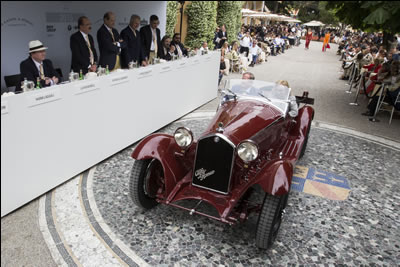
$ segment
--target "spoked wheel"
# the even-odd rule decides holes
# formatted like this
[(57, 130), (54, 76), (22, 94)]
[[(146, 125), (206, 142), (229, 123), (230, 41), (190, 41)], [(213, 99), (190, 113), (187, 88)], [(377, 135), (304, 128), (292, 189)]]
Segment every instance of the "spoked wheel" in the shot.
[(260, 248), (266, 249), (270, 247), (275, 240), (279, 231), (282, 220), (282, 216), (284, 212), (284, 209), (287, 203), (288, 196), (289, 194), (278, 196), (274, 196), (266, 193), (264, 201), (259, 217), (257, 225), (256, 234), (256, 245)]
[(156, 200), (157, 193), (159, 189), (163, 190), (164, 186), (164, 178), (163, 169), (161, 164), (158, 160), (154, 159), (147, 160), (136, 160), (133, 165), (130, 177), (129, 188), (130, 195), (132, 200), (135, 205), (143, 209), (151, 209), (159, 203)]

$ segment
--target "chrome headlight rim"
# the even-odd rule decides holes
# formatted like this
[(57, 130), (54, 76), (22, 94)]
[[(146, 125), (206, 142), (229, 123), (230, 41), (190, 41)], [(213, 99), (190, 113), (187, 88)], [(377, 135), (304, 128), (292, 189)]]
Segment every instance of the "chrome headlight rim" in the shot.
[[(248, 139), (246, 139), (239, 143), (239, 145), (237, 147), (237, 154), (242, 161), (246, 163), (249, 163), (257, 159), (259, 155), (259, 148), (257, 144), (252, 140)], [(239, 153), (241, 146), (245, 145), (248, 144), (255, 149), (256, 155), (256, 156), (251, 159), (242, 158), (243, 154)]]
[[(185, 149), (189, 147), (193, 143), (193, 139), (194, 140), (192, 131), (189, 128), (185, 127), (180, 127), (176, 129), (173, 136), (176, 143), (180, 148)], [(187, 137), (190, 137), (190, 142), (189, 142), (185, 144), (180, 143), (180, 142), (177, 138), (176, 133), (177, 135), (178, 131), (182, 131), (186, 133), (187, 133)]]

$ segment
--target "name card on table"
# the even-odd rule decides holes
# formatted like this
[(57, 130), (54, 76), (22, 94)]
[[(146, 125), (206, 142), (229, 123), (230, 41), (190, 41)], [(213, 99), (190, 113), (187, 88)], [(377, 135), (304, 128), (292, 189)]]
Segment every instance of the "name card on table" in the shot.
[(149, 77), (153, 76), (153, 69), (148, 67), (144, 67), (146, 68), (140, 68), (138, 71), (138, 79), (146, 78)]
[(111, 78), (111, 86), (114, 86), (129, 82), (129, 78), (128, 74), (126, 74), (117, 76)]
[(185, 60), (181, 60), (176, 63), (176, 67), (177, 69), (181, 69), (185, 67), (186, 67), (187, 63), (187, 61)]
[(95, 90), (100, 89), (96, 80), (96, 82), (92, 81), (93, 82), (87, 82), (79, 84), (75, 86), (75, 95), (84, 94), (82, 93), (90, 92)]
[(9, 113), (8, 112), (8, 102), (6, 101), (2, 101), (1, 104), (1, 115)]
[(57, 89), (47, 90), (42, 89), (32, 94), (27, 95), (28, 105), (28, 107), (31, 107), (43, 104), (61, 99), (61, 96), (60, 89)]
[(167, 66), (162, 66), (160, 69), (160, 73), (163, 73), (170, 72), (172, 69), (171, 65), (165, 65)]
[(205, 55), (204, 56), (204, 61), (208, 62), (209, 61), (211, 60), (212, 56), (213, 55), (207, 55), (209, 54)]
[(198, 65), (200, 63), (200, 59), (197, 57), (193, 59), (192, 60), (191, 65)]

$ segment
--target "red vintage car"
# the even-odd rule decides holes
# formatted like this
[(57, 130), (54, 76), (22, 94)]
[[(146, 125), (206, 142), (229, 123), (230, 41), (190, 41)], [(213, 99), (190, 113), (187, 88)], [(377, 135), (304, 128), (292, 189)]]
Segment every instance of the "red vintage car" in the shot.
[[(290, 97), (290, 88), (270, 82), (254, 80), (231, 80), (223, 93), (222, 99), (216, 114), (198, 140), (194, 140), (191, 130), (184, 127), (177, 128), (173, 136), (165, 134), (152, 134), (143, 139), (134, 150), (131, 157), (135, 159), (130, 178), (129, 189), (134, 204), (144, 209), (150, 209), (159, 203), (173, 206), (186, 210), (192, 214), (200, 214), (230, 224), (246, 220), (251, 212), (257, 212), (259, 215), (256, 232), (256, 245), (261, 248), (269, 248), (276, 238), (287, 202), (296, 161), (304, 154), (314, 113), (314, 109), (306, 104), (314, 104), (306, 91), (302, 97)], [(249, 199), (256, 186), (261, 187), (265, 196), (260, 203), (251, 203)], [(198, 211), (196, 206), (203, 201), (216, 208), (217, 216)], [(190, 208), (179, 204), (180, 200), (195, 199), (197, 204)], [(297, 110), (296, 101), (305, 105)]]

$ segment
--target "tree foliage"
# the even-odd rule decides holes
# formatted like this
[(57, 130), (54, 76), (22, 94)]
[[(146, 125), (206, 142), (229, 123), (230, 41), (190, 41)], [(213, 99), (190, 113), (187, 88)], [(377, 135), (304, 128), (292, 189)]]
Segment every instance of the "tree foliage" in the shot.
[(179, 5), (177, 1), (167, 1), (167, 11), (166, 30), (166, 34), (172, 37), (174, 33), (176, 24), (177, 15), (178, 9), (178, 5)]
[(200, 47), (203, 41), (207, 41), (211, 45), (214, 37), (214, 32), (217, 25), (216, 21), (217, 13), (217, 1), (192, 1), (187, 7), (185, 11), (188, 17), (188, 22), (187, 35), (185, 41), (185, 45), (191, 48)]
[(400, 1), (333, 1), (328, 3), (326, 7), (334, 12), (340, 21), (350, 25), (354, 28), (366, 31), (382, 31), (393, 34), (400, 31)]

